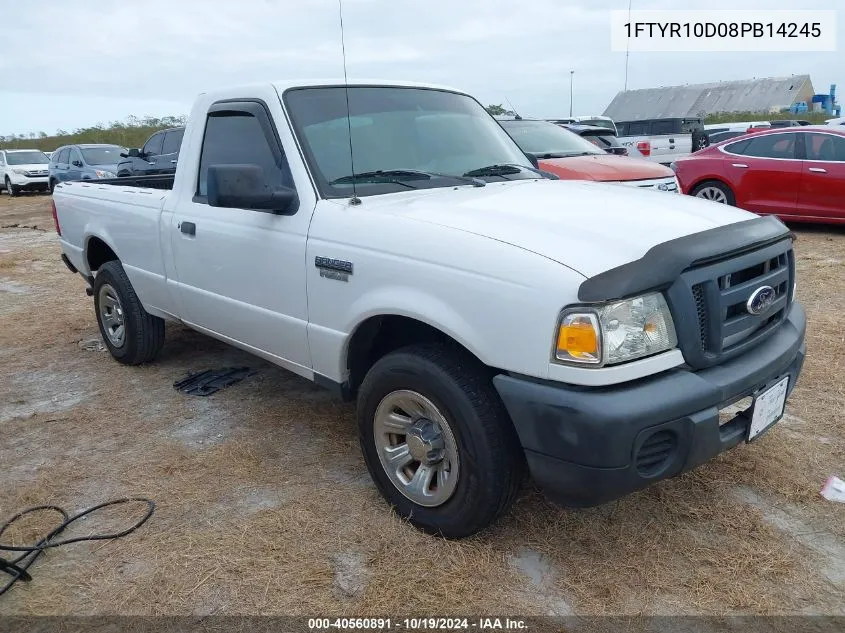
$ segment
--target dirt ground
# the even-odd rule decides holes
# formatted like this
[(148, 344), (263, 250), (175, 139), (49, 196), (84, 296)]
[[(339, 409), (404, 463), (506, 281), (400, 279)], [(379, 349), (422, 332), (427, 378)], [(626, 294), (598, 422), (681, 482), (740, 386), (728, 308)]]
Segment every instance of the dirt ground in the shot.
[[(809, 314), (808, 355), (803, 375), (780, 424), (754, 444), (737, 448), (695, 471), (597, 509), (575, 511), (555, 507), (527, 484), (511, 511), (493, 528), (469, 540), (450, 542), (421, 534), (391, 514), (369, 480), (357, 443), (353, 409), (307, 382), (226, 345), (178, 326), (168, 325), (166, 346), (156, 364), (137, 368), (120, 366), (101, 348), (91, 300), (82, 279), (64, 269), (46, 195), (0, 199), (0, 502), (0, 519), (31, 505), (53, 503), (74, 511), (116, 497), (144, 495), (157, 501), (156, 515), (140, 530), (119, 541), (79, 544), (46, 553), (32, 568), (34, 582), (18, 585), (0, 599), (0, 614), (287, 614), (312, 615), (593, 614), (845, 614), (845, 505), (824, 500), (818, 492), (831, 473), (845, 478), (845, 330), (842, 326), (845, 309), (845, 229), (797, 226), (798, 294)], [(171, 384), (189, 371), (244, 364), (258, 372), (244, 381), (207, 398), (182, 395)], [(97, 531), (120, 518), (88, 520), (72, 534)], [(2, 540), (30, 538), (38, 526), (33, 521)]]

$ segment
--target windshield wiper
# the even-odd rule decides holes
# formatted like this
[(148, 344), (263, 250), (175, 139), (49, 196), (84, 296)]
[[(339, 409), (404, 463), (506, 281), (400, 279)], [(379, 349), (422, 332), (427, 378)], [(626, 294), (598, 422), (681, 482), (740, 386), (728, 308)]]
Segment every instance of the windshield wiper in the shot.
[(464, 177), (490, 177), (497, 176), (502, 177), (519, 173), (524, 168), (521, 166), (510, 164), (494, 164), (469, 171), (463, 174)]
[(378, 170), (358, 173), (335, 179), (329, 183), (331, 185), (349, 183), (356, 181), (390, 182), (413, 188), (416, 188), (404, 181), (420, 180), (435, 178), (445, 178), (454, 180), (479, 187), (486, 186), (485, 182), (476, 178), (411, 169), (391, 169), (389, 170)]
[[(486, 177), (498, 176), (503, 178), (507, 175), (517, 174), (521, 171), (528, 171), (538, 175), (539, 177), (547, 179), (558, 179), (557, 176), (533, 167), (519, 164), (494, 164), (467, 172), (462, 175), (465, 177)], [(505, 178), (507, 181), (512, 179)]]
[(534, 154), (537, 158), (541, 160), (545, 159), (564, 158), (584, 156), (595, 155), (601, 154), (602, 152), (585, 152), (562, 152), (540, 153)]

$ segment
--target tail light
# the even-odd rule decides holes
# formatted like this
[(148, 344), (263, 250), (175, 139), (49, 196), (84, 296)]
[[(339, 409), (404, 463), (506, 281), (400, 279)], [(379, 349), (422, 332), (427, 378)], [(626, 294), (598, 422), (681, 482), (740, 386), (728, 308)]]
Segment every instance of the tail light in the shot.
[(57, 213), (56, 205), (54, 200), (51, 200), (51, 206), (52, 216), (54, 221), (57, 234), (61, 237), (61, 230), (58, 218)]
[(638, 151), (644, 156), (646, 157), (650, 156), (651, 150), (651, 145), (649, 141), (639, 141), (636, 146)]

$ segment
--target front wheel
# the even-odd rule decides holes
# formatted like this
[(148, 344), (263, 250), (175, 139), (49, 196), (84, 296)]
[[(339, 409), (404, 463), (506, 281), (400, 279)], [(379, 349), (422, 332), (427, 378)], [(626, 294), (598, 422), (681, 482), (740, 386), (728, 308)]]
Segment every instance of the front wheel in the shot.
[(96, 316), (102, 337), (112, 356), (122, 364), (135, 365), (145, 363), (154, 359), (163, 345), (165, 332), (164, 321), (146, 312), (136, 294), (124, 269), (119, 261), (110, 261), (103, 264), (99, 269), (94, 280), (93, 290)]
[(17, 195), (18, 191), (7, 176), (5, 179), (5, 191), (9, 197), (13, 197)]
[(726, 184), (716, 181), (709, 181), (696, 186), (690, 195), (718, 203), (735, 206), (736, 202), (734, 192)]
[(370, 369), (359, 391), (358, 406), (359, 437), (367, 466), (380, 492), (399, 514), (424, 531), (450, 538), (462, 538), (482, 530), (498, 518), (513, 501), (522, 479), (523, 457), (516, 433), (485, 368), (467, 353), (444, 345), (426, 344), (407, 347), (384, 356)]

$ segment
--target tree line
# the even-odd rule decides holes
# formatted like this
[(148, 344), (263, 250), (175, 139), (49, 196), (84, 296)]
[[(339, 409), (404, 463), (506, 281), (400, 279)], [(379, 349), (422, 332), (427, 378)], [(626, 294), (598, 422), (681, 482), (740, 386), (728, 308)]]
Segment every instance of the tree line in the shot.
[(129, 148), (141, 147), (150, 135), (158, 130), (185, 125), (186, 116), (144, 117), (129, 116), (123, 121), (114, 121), (110, 123), (77, 129), (73, 131), (57, 130), (55, 134), (48, 134), (42, 131), (23, 134), (0, 136), (0, 149), (38, 149), (44, 151), (52, 151), (61, 146), (72, 144), (101, 143), (114, 144)]

